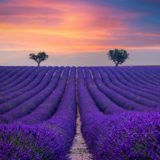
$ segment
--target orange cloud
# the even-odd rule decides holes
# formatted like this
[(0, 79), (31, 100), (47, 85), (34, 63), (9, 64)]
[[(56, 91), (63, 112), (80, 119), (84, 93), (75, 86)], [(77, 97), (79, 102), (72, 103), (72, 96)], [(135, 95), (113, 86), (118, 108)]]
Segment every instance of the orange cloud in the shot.
[[(130, 44), (122, 43), (123, 40), (127, 40), (128, 36), (133, 33), (133, 28), (126, 24), (127, 19), (135, 19), (141, 15), (134, 13), (127, 12), (119, 10), (117, 11), (115, 8), (99, 6), (91, 3), (82, 3), (78, 2), (74, 3), (54, 1), (46, 1), (42, 0), (38, 1), (30, 1), (32, 0), (24, 1), (16, 0), (11, 3), (5, 3), (0, 6), (0, 46), (1, 50), (33, 50), (37, 51), (42, 50), (58, 53), (64, 52), (68, 53), (79, 52), (84, 52), (101, 51), (106, 48), (125, 47), (130, 47)], [(124, 35), (127, 35), (125, 38)]]

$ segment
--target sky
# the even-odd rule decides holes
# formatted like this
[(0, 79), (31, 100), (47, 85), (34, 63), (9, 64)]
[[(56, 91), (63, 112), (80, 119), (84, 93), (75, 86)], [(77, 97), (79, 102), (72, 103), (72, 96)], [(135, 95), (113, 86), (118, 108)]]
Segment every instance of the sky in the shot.
[(29, 53), (37, 53), (41, 51), (45, 51), (49, 55), (49, 59), (41, 65), (83, 65), (87, 66), (108, 65), (114, 65), (113, 62), (109, 61), (106, 54), (107, 54), (108, 50), (117, 48), (127, 50), (130, 54), (129, 58), (124, 65), (160, 65), (160, 0), (33, 0), (0, 0), (0, 65), (36, 65), (35, 62), (29, 59)]

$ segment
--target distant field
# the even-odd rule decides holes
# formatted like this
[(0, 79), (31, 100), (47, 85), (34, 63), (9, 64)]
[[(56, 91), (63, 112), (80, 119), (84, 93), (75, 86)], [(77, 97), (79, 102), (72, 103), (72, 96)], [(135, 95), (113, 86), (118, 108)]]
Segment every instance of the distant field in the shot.
[[(110, 67), (5, 67), (1, 66), (0, 69), (0, 160), (70, 160), (72, 147), (74, 139), (77, 135), (76, 131), (77, 123), (77, 115), (80, 116), (81, 132), (89, 152), (92, 156), (94, 160), (160, 160), (160, 66)], [(81, 155), (77, 160), (82, 160)]]

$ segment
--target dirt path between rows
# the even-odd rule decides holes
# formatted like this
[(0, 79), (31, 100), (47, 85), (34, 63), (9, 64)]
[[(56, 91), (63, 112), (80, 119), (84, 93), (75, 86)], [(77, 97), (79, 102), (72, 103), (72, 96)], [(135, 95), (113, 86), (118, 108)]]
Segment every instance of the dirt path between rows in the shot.
[(90, 153), (89, 153), (86, 145), (81, 132), (81, 125), (80, 116), (78, 112), (77, 117), (77, 126), (76, 135), (74, 139), (73, 145), (70, 151), (70, 160), (92, 160), (92, 157)]

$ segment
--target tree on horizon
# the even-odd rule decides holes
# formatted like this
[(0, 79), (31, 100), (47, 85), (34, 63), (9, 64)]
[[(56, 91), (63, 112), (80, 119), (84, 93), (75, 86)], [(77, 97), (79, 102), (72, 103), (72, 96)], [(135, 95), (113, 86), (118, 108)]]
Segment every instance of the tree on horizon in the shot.
[(44, 52), (38, 52), (37, 54), (33, 53), (31, 53), (29, 54), (29, 58), (37, 62), (39, 68), (41, 62), (46, 60), (48, 57), (48, 55)]
[(130, 58), (129, 57), (129, 53), (125, 50), (121, 49), (115, 49), (113, 50), (109, 50), (108, 54), (107, 54), (110, 60), (112, 60), (115, 64), (116, 67), (118, 67), (118, 65), (124, 63), (126, 59)]

